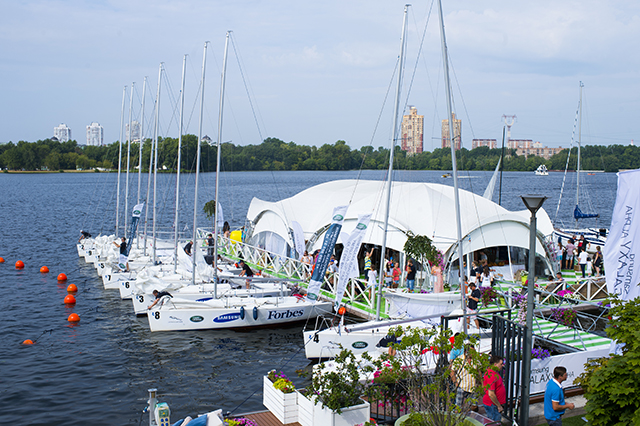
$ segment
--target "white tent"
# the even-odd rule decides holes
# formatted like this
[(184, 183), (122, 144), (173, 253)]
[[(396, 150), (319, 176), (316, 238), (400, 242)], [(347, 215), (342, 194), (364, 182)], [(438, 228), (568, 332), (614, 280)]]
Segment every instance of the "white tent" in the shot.
[[(313, 243), (313, 250), (322, 244), (322, 236), (331, 222), (333, 207), (340, 205), (349, 205), (343, 228), (343, 232), (350, 233), (356, 225), (358, 214), (369, 213), (373, 214), (364, 242), (381, 246), (384, 229), (384, 181), (338, 180), (314, 186), (280, 202), (269, 202), (253, 198), (246, 216), (253, 225), (253, 242), (261, 235), (266, 236), (263, 241), (279, 240), (282, 248), (283, 242), (292, 248), (291, 222), (296, 221), (301, 224), (306, 239)], [(439, 184), (407, 182), (394, 182), (391, 193), (391, 204), (386, 247), (402, 252), (409, 230), (415, 235), (425, 235), (432, 239), (434, 245), (448, 257), (455, 248), (457, 237), (453, 187)], [(483, 197), (460, 189), (461, 221), (463, 238), (463, 249), (465, 254), (488, 247), (508, 246), (529, 249), (529, 210), (512, 212)], [(537, 214), (538, 240), (536, 250), (537, 255), (547, 258), (544, 246), (544, 238), (553, 232), (553, 226), (546, 212), (541, 208)]]

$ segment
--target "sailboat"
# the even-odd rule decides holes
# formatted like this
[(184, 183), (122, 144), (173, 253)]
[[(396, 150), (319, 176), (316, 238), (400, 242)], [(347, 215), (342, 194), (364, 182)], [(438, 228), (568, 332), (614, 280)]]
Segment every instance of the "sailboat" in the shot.
[[(332, 302), (316, 302), (293, 296), (284, 296), (282, 291), (278, 297), (237, 297), (227, 295), (221, 298), (218, 292), (217, 260), (214, 260), (213, 292), (211, 297), (200, 297), (194, 300), (193, 297), (174, 297), (164, 296), (157, 305), (146, 311), (151, 331), (161, 331), (240, 328), (245, 329), (272, 327), (304, 321), (331, 311)], [(204, 260), (198, 244), (197, 223), (198, 180), (200, 164), (200, 153), (203, 113), (206, 54), (207, 43), (205, 43), (202, 69), (200, 125), (196, 163), (193, 239), (194, 243), (192, 260), (193, 284), (196, 280), (197, 265), (202, 265)], [(222, 134), (222, 121), (225, 87), (225, 78), (230, 32), (227, 32), (222, 70), (218, 133), (216, 180), (216, 194), (220, 172), (220, 153)], [(218, 216), (214, 221), (214, 240), (217, 244), (217, 230)], [(214, 255), (218, 247), (214, 244)], [(216, 205), (220, 206), (216, 195)], [(245, 279), (248, 286), (250, 281)], [(218, 206), (216, 214), (220, 211)]]
[[(439, 319), (443, 315), (447, 315), (460, 306), (456, 301), (462, 297), (462, 305), (464, 305), (464, 295), (459, 292), (455, 293), (427, 294), (389, 294), (384, 297), (391, 297), (392, 305), (397, 301), (397, 297), (413, 299), (413, 303), (425, 303), (428, 307), (429, 315), (418, 317), (400, 319), (395, 321), (381, 320), (380, 314), (382, 293), (382, 279), (386, 262), (380, 261), (380, 284), (378, 288), (376, 320), (354, 327), (345, 327), (342, 321), (337, 325), (321, 330), (304, 330), (305, 354), (309, 359), (319, 359), (333, 357), (344, 347), (358, 353), (371, 350), (387, 334), (390, 327), (399, 325), (415, 327), (426, 327), (430, 321)], [(394, 116), (394, 136), (390, 152), (389, 170), (387, 176), (384, 232), (382, 236), (381, 257), (386, 253), (387, 231), (389, 224), (389, 210), (391, 202), (393, 159), (395, 144), (399, 137), (398, 126), (400, 94), (401, 90), (408, 5), (405, 5), (399, 67)], [(452, 170), (455, 190), (454, 194), (457, 223), (458, 249), (461, 254), (462, 249), (458, 181), (455, 152), (455, 145), (453, 137), (453, 126), (450, 126), (450, 135), (452, 154)], [(446, 45), (444, 38), (444, 25), (442, 19), (442, 10), (440, 6), (440, 14), (441, 32), (446, 72), (445, 73), (448, 101), (448, 117), (452, 118), (451, 99), (448, 76)], [(463, 321), (465, 333), (466, 331), (466, 321)], [(342, 301), (336, 300), (337, 305)]]
[[(554, 230), (554, 237), (565, 246), (570, 239), (574, 239), (580, 235), (584, 235), (586, 241), (590, 244), (589, 251), (595, 251), (597, 246), (604, 247), (608, 231), (604, 228), (599, 228), (579, 227), (579, 220), (595, 218), (599, 217), (599, 213), (593, 212), (586, 213), (581, 209), (580, 190), (581, 162), (581, 133), (582, 111), (583, 104), (582, 99), (582, 91), (584, 84), (580, 81), (580, 96), (577, 114), (578, 126), (577, 160), (576, 177), (576, 199), (573, 214), (576, 226), (572, 228), (558, 229)], [(569, 150), (562, 187), (556, 211), (556, 219), (558, 214), (561, 202), (569, 162), (570, 150)]]

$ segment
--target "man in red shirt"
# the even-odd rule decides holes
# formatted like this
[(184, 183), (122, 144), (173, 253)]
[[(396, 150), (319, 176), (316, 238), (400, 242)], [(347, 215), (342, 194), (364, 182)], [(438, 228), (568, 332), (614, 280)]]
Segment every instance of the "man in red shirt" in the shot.
[(503, 366), (503, 358), (496, 355), (492, 355), (490, 362), (491, 365), (485, 374), (483, 380), (483, 385), (486, 389), (482, 401), (485, 407), (486, 415), (494, 421), (501, 421), (501, 415), (503, 412), (503, 406), (506, 402), (506, 390), (502, 378), (498, 372), (502, 370)]

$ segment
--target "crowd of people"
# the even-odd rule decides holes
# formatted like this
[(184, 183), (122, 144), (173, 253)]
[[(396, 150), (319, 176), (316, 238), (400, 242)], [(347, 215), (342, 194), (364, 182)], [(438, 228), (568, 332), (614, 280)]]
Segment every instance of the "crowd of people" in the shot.
[(598, 277), (603, 274), (603, 256), (600, 245), (595, 247), (595, 254), (591, 255), (588, 252), (591, 247), (591, 243), (586, 240), (583, 234), (578, 237), (576, 236), (568, 239), (566, 245), (563, 246), (562, 242), (558, 240), (558, 257), (560, 260), (560, 268), (563, 270), (575, 270), (576, 266), (579, 266), (582, 278), (594, 276)]

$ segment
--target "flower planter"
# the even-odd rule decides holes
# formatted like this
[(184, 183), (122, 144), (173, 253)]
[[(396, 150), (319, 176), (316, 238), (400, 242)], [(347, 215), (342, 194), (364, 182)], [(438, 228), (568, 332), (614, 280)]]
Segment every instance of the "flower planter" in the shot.
[(315, 404), (303, 395), (296, 391), (298, 398), (298, 422), (303, 426), (349, 426), (364, 423), (370, 419), (370, 403), (363, 400), (361, 404), (355, 406), (347, 407), (341, 409), (342, 413), (340, 414), (325, 407), (320, 403)]
[(263, 404), (278, 420), (284, 424), (294, 423), (298, 421), (298, 411), (297, 398), (298, 392), (286, 393), (274, 388), (272, 383), (267, 376), (263, 376)]

